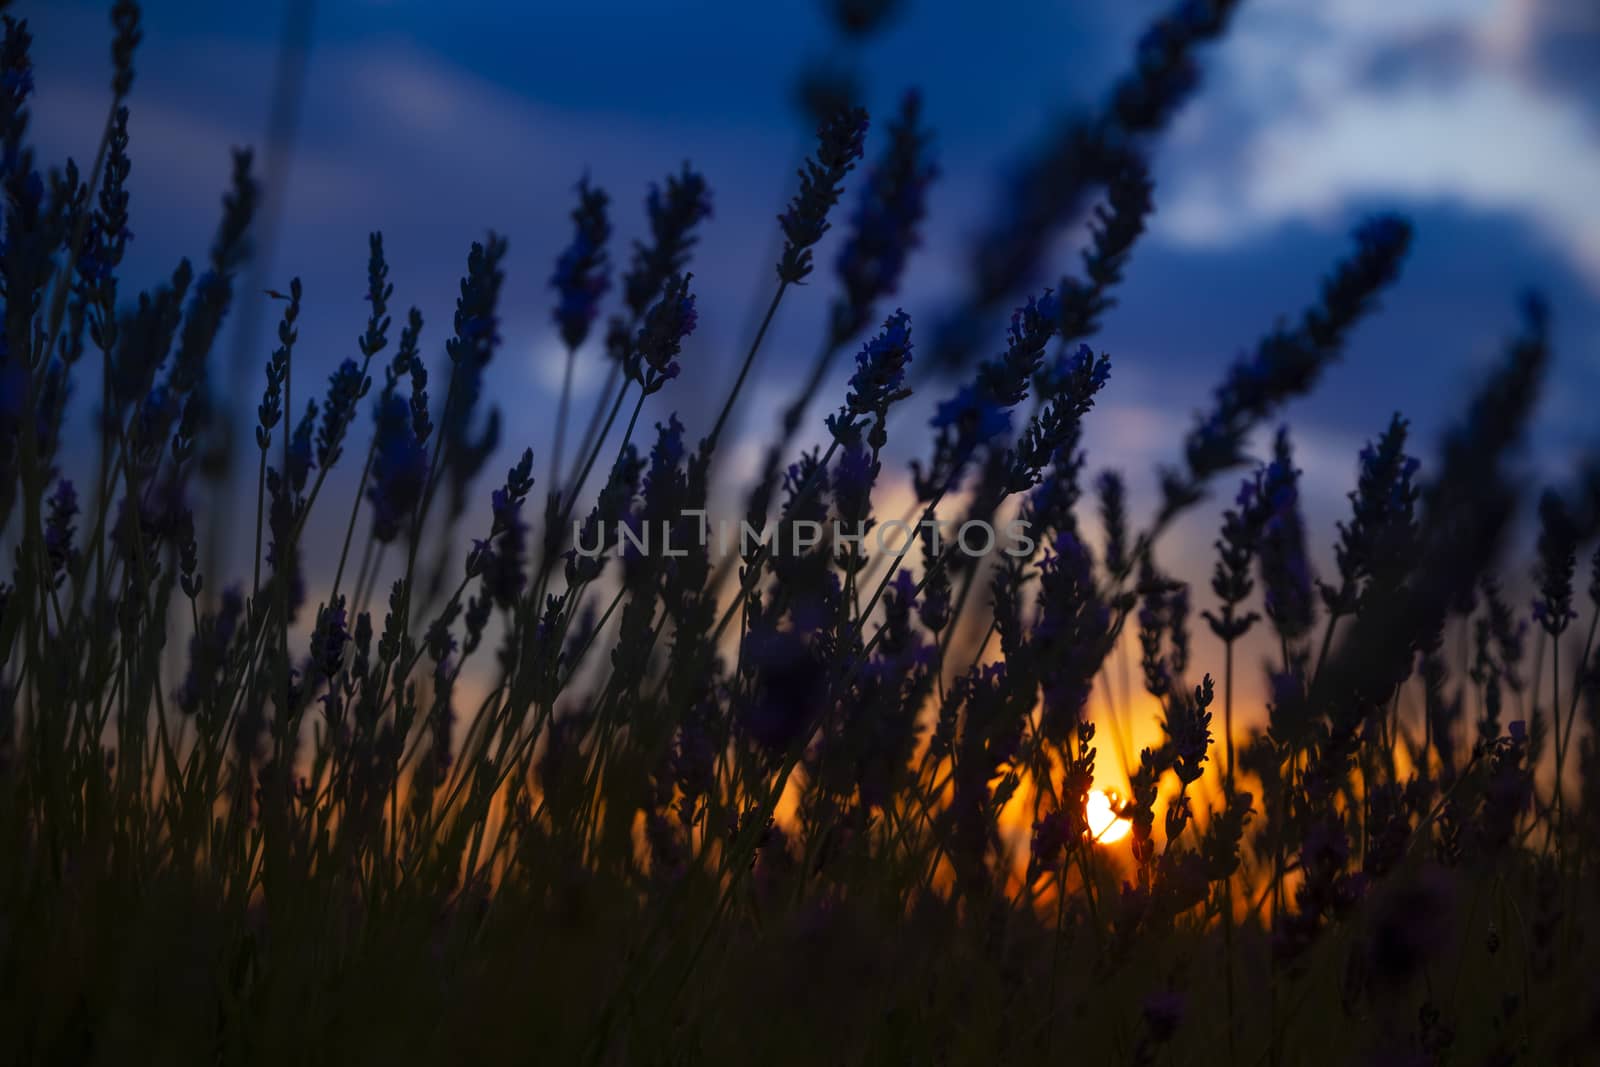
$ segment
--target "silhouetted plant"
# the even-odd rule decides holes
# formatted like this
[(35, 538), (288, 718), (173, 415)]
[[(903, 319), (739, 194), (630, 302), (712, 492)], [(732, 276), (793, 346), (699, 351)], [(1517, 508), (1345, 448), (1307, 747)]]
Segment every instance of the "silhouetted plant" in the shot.
[[(568, 363), (545, 486), (525, 448), (486, 495), (478, 483), (506, 428), (491, 401), (508, 241), (493, 234), (470, 248), (443, 360), (430, 369), (420, 312), (409, 310), (389, 356), (393, 288), (380, 234), (368, 244), (366, 330), (309, 399), (298, 332), (307, 289), (236, 293), (261, 194), (240, 151), (209, 257), (135, 296), (118, 288), (130, 233), (128, 107), (140, 12), (114, 4), (113, 99), (95, 166), (40, 173), (28, 137), (33, 80), (27, 26), (6, 15), (0, 54), (0, 285), (0, 515), (16, 564), (0, 593), (0, 1015), (17, 1060), (492, 1059), (758, 1061), (814, 1046), (845, 1062), (991, 1062), (1068, 1052), (1083, 1060), (1310, 1063), (1470, 1053), (1493, 1062), (1577, 1062), (1598, 1036), (1580, 942), (1593, 917), (1600, 757), (1595, 754), (1600, 552), (1579, 595), (1592, 501), (1541, 496), (1530, 614), (1497, 578), (1523, 496), (1512, 467), (1549, 363), (1548, 309), (1528, 298), (1521, 331), (1424, 468), (1398, 413), (1360, 454), (1327, 581), (1318, 581), (1289, 427), (1276, 431), (1265, 464), (1248, 459), (1266, 421), (1314, 387), (1399, 271), (1414, 235), (1395, 215), (1365, 221), (1309, 309), (1233, 364), (1182, 440), (1148, 526), (1136, 527), (1122, 474), (1106, 469), (1083, 502), (1084, 428), (1111, 377), (1111, 359), (1090, 347), (1153, 206), (1146, 147), (1196, 85), (1195, 49), (1224, 32), (1235, 2), (1186, 0), (1156, 22), (1099, 114), (1068, 122), (1014, 177), (976, 248), (969, 290), (927, 335), (897, 307), (936, 171), (919, 96), (907, 94), (876, 152), (853, 102), (828, 111), (784, 213), (772, 302), (709, 433), (696, 446), (669, 405), (680, 380), (707, 383), (695, 326), (726, 295), (695, 288), (690, 268), (712, 193), (688, 164), (645, 195), (647, 238), (631, 246), (610, 313), (612, 200), (584, 178), (549, 285)], [(279, 317), (255, 415), (254, 521), (247, 574), (219, 574), (237, 546), (207, 544), (196, 516), (231, 499), (194, 461), (219, 433), (210, 372), (218, 333), (235, 303), (272, 299)], [(817, 355), (787, 406), (741, 517), (770, 539), (711, 536), (724, 432), (780, 302), (832, 284)], [(1156, 563), (1156, 547), (1223, 475), (1249, 468), (1221, 518), (1208, 596)], [(967, 377), (939, 401), (907, 478), (917, 502), (904, 520), (881, 511), (908, 397), (934, 373)], [(1236, 653), (1265, 638), (1265, 730), (1235, 737)], [(1161, 731), (1134, 755), (1113, 672), (1131, 644)], [(1024, 295), (1095, 187), (1082, 276)], [(569, 463), (564, 455), (573, 364), (595, 357), (611, 372)], [(867, 158), (830, 283), (813, 270), (858, 160)], [(99, 387), (91, 440), (69, 442), (62, 421), (79, 383)], [(831, 8), (844, 33), (867, 34), (899, 5), (841, 0)], [(861, 346), (832, 413), (805, 424), (838, 353)], [(1126, 797), (1099, 796), (1109, 735), (1126, 774)], [(346, 502), (327, 502), (340, 462), (360, 474)], [(331, 506), (344, 537), (333, 552), (319, 523)], [(604, 316), (603, 356), (584, 347)]]

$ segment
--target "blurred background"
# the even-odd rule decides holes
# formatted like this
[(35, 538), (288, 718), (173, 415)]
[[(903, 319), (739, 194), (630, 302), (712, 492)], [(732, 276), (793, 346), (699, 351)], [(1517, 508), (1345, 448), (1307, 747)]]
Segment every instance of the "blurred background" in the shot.
[[(706, 430), (775, 282), (779, 213), (813, 135), (798, 86), (819, 72), (853, 78), (874, 117), (885, 121), (906, 88), (921, 88), (942, 171), (898, 303), (928, 324), (962, 289), (970, 237), (1004, 196), (1003, 176), (1067, 112), (1096, 105), (1130, 60), (1139, 31), (1167, 5), (1151, 0), (1053, 0), (1000, 7), (944, 0), (903, 0), (874, 34), (850, 40), (817, 0), (586, 0), (582, 3), (390, 0), (223, 4), (202, 0), (152, 0), (131, 105), (133, 239), (125, 275), (143, 287), (209, 247), (233, 145), (256, 145), (270, 196), (258, 275), (239, 287), (232, 325), (250, 372), (233, 390), (252, 411), (278, 308), (258, 291), (300, 275), (307, 289), (299, 350), (318, 380), (349, 355), (363, 326), (367, 232), (384, 231), (399, 312), (414, 303), (426, 314), (425, 351), (440, 358), (468, 245), (492, 228), (510, 237), (499, 353), (488, 374), (506, 421), (502, 449), (482, 489), (528, 444), (542, 475), (564, 355), (551, 318), (553, 261), (570, 236), (574, 183), (585, 173), (612, 195), (613, 263), (642, 231), (646, 188), (689, 159), (711, 182), (716, 210), (694, 263), (702, 324), (684, 352), (684, 376), (650, 401), (647, 421), (677, 410), (693, 435)], [(1557, 361), (1527, 462), (1531, 484), (1564, 481), (1576, 456), (1600, 442), (1591, 409), (1600, 379), (1600, 2), (1572, 0), (1245, 0), (1226, 38), (1202, 52), (1204, 83), (1154, 149), (1156, 213), (1094, 346), (1112, 355), (1113, 381), (1090, 420), (1088, 471), (1116, 465), (1128, 476), (1137, 519), (1149, 513), (1156, 464), (1178, 459), (1182, 434), (1231, 359), (1310, 301), (1362, 215), (1389, 208), (1414, 218), (1418, 238), (1402, 278), (1313, 396), (1290, 409), (1314, 549), (1326, 560), (1361, 446), (1399, 410), (1411, 418), (1425, 469), (1438, 434), (1516, 324), (1515, 296), (1529, 286), (1552, 302)], [(103, 2), (48, 0), (15, 6), (37, 34), (36, 139), (47, 158), (92, 159), (108, 99), (110, 30)], [(737, 489), (753, 476), (766, 435), (816, 348), (833, 283), (839, 225), (820, 248), (812, 284), (786, 298), (742, 406), (743, 436), (722, 478)], [(1163, 546), (1163, 563), (1198, 584), (1201, 608), (1219, 504), (1198, 511)], [(900, 459), (926, 448), (925, 415), (952, 384), (930, 383), (900, 420)], [(597, 330), (577, 368), (575, 419), (585, 418), (606, 373)], [(1064, 234), (1046, 276), (1076, 269), (1082, 230)], [(844, 360), (806, 431), (815, 440), (849, 370)]]

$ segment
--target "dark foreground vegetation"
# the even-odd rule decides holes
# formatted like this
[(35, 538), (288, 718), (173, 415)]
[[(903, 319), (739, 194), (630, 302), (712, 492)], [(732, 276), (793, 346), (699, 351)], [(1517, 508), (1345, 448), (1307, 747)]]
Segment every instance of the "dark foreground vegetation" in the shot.
[[(709, 434), (687, 440), (671, 399), (700, 373), (693, 337), (701, 295), (688, 269), (713, 193), (689, 167), (648, 190), (643, 237), (627, 248), (611, 240), (612, 201), (584, 183), (552, 278), (556, 322), (573, 359), (607, 360), (609, 384), (587, 420), (562, 398), (552, 455), (504, 466), (490, 390), (505, 241), (473, 244), (452, 323), (433, 325), (395, 301), (379, 235), (371, 239), (365, 331), (329, 379), (300, 371), (298, 280), (265, 294), (241, 288), (260, 191), (242, 152), (210, 253), (140, 294), (118, 284), (130, 232), (128, 111), (139, 12), (114, 5), (114, 102), (93, 163), (45, 168), (29, 147), (29, 31), (7, 16), (0, 65), (4, 331), (0, 360), (0, 516), (14, 568), (0, 594), (0, 1033), (7, 1062), (1074, 1063), (1594, 1063), (1600, 1023), (1593, 952), (1600, 828), (1595, 479), (1562, 471), (1536, 499), (1510, 471), (1549, 362), (1546, 307), (1526, 298), (1498, 365), (1423, 466), (1403, 418), (1377, 410), (1327, 574), (1312, 573), (1290, 431), (1271, 424), (1282, 404), (1310, 390), (1401, 268), (1413, 233), (1398, 217), (1372, 218), (1294, 316), (1236, 361), (1178, 442), (1149, 522), (1130, 516), (1121, 475), (1088, 467), (1080, 436), (1113, 365), (1088, 345), (1152, 205), (1148, 145), (1195, 83), (1195, 52), (1224, 29), (1234, 2), (1190, 0), (1155, 24), (1101, 111), (1065, 123), (1013, 179), (1010, 201), (975, 245), (968, 301), (917, 324), (890, 302), (938, 172), (915, 95), (879, 125), (849, 106), (828, 112), (786, 210), (769, 306), (829, 300), (817, 354), (754, 486), (726, 485), (724, 427), (762, 353), (758, 335), (734, 383)], [(925, 532), (898, 551), (832, 538), (796, 552), (798, 526), (932, 517), (1029, 525), (1036, 551), (976, 559)], [(1162, 718), (1161, 741), (1127, 757), (1126, 840), (1089, 824), (1087, 800), (1131, 709), (1106, 668), (1128, 655)], [(1228, 500), (1211, 581), (1193, 588), (1161, 570), (1162, 535), (1209, 494)], [(217, 337), (242, 301), (274, 308), (277, 343), (247, 390), (223, 388)], [(872, 496), (907, 436), (920, 440), (912, 513), (876, 513)], [(698, 544), (699, 509), (777, 526), (777, 547)], [(1052, 239), (1087, 211), (1092, 224), (1080, 269), (1041, 285)], [(1273, 649), (1265, 716), (1235, 697), (1248, 644)], [(254, 514), (221, 523), (230, 471), (253, 486)], [(673, 528), (682, 556), (631, 548), (625, 532)], [(930, 426), (902, 417), (911, 388), (943, 397)], [(1514, 559), (1519, 508), (1537, 516), (1533, 557)], [(854, 367), (845, 393), (825, 393), (835, 363)]]

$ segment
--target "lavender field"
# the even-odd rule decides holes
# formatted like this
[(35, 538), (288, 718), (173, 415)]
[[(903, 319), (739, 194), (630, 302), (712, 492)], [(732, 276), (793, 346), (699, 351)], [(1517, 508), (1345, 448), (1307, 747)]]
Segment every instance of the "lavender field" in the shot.
[[(1341, 141), (1332, 126), (1256, 178), (1269, 193), (1207, 201), (1169, 165), (1231, 115), (1192, 110), (1226, 74), (1227, 44), (1290, 16), (1280, 0), (1188, 0), (1149, 6), (1103, 78), (1004, 162), (975, 152), (947, 79), (919, 92), (919, 70), (874, 68), (871, 48), (920, 39), (915, 2), (836, 0), (812, 7), (830, 62), (767, 75), (803, 114), (804, 141), (769, 203), (745, 185), (736, 145), (671, 144), (673, 164), (625, 186), (607, 138), (654, 137), (649, 101), (563, 141), (526, 176), (506, 140), (484, 139), (515, 180), (562, 190), (511, 204), (462, 192), (374, 229), (361, 248), (334, 239), (403, 187), (419, 198), (485, 164), (442, 148), (453, 124), (499, 120), (364, 72), (438, 133), (357, 171), (327, 161), (335, 95), (304, 94), (315, 4), (286, 2), (265, 149), (235, 148), (224, 184), (194, 203), (137, 176), (204, 170), (165, 95), (188, 74), (164, 28), (221, 16), (125, 1), (68, 8), (0, 2), (0, 307), (0, 1060), (11, 1063), (1591, 1064), (1600, 1061), (1600, 648), (1600, 439), (1592, 429), (1600, 207), (1574, 193), (1600, 154), (1524, 158), (1536, 181), (1485, 167), (1436, 197), (1362, 173), (1327, 239), (1229, 246), (1220, 231), (1280, 225), (1290, 170), (1414, 150), (1404, 174), (1452, 172), (1438, 144)], [(423, 242), (467, 204), (497, 228), (450, 235), (452, 289), (421, 291), (438, 259)], [(602, 49), (554, 6), (515, 17), (563, 47)], [(290, 188), (323, 192), (356, 189), (335, 217), (299, 219)], [(1404, 73), (1454, 53), (1418, 30), (1389, 61)], [(937, 213), (981, 187), (993, 209), (952, 232)], [(1528, 195), (1539, 238), (1495, 243)], [(1578, 6), (1555, 4), (1563, 34), (1600, 31)], [(413, 15), (374, 3), (357, 21), (399, 29)], [(92, 56), (93, 93), (49, 70)], [(1486, 5), (1485, 35), (1532, 5)], [(1532, 68), (1554, 78), (1574, 67), (1553, 51)]]

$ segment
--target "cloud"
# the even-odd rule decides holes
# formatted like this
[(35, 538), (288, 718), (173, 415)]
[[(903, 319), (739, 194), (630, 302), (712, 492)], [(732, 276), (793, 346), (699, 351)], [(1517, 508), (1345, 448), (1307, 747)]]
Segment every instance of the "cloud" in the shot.
[(1180, 190), (1166, 214), (1165, 234), (1181, 241), (1216, 244), (1236, 233), (1297, 218), (1333, 216), (1346, 203), (1384, 198), (1457, 201), (1480, 210), (1524, 215), (1600, 288), (1600, 218), (1592, 210), (1593, 189), (1600, 188), (1600, 152), (1578, 111), (1507, 79), (1481, 80), (1447, 91), (1424, 87), (1390, 94), (1350, 94), (1308, 118), (1270, 125), (1254, 138), (1232, 182), (1211, 175)]
[[(1600, 187), (1600, 134), (1580, 99), (1533, 78), (1532, 51), (1541, 37), (1515, 5), (1434, 2), (1387, 4), (1373, 0), (1343, 0), (1323, 6), (1291, 10), (1282, 2), (1264, 4), (1259, 18), (1241, 16), (1237, 36), (1218, 59), (1229, 71), (1219, 100), (1202, 99), (1179, 147), (1172, 191), (1155, 232), (1179, 244), (1230, 245), (1286, 221), (1337, 217), (1350, 204), (1377, 200), (1456, 203), (1478, 211), (1510, 214), (1526, 221), (1600, 291), (1600, 218), (1592, 209), (1593, 190)], [(1419, 47), (1430, 61), (1412, 70), (1384, 59), (1415, 54)], [(1223, 115), (1244, 121), (1244, 129), (1221, 129)], [(1218, 142), (1237, 141), (1219, 153)]]

